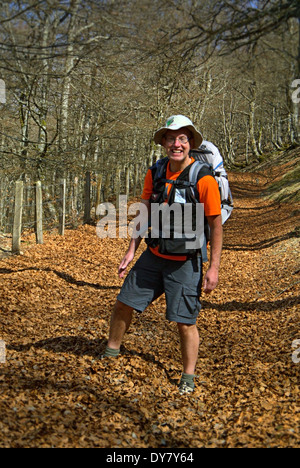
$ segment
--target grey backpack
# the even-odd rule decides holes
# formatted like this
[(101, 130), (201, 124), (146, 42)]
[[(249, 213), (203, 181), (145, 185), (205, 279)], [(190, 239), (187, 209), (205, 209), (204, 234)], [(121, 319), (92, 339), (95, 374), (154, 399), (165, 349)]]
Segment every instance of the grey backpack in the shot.
[(224, 167), (223, 160), (217, 147), (210, 142), (204, 140), (198, 150), (191, 150), (191, 156), (196, 160), (192, 171), (190, 171), (190, 181), (192, 182), (197, 177), (197, 173), (202, 163), (210, 164), (213, 170), (213, 175), (218, 184), (221, 198), (221, 203), (222, 225), (226, 222), (230, 216), (234, 207), (232, 194), (229, 185), (227, 173)]

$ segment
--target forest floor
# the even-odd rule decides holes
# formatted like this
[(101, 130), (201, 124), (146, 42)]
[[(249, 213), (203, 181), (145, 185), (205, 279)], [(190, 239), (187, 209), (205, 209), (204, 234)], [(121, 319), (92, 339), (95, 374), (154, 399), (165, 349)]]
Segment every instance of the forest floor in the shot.
[(141, 317), (136, 315), (124, 342), (121, 356), (116, 360), (99, 360), (106, 344), (110, 313), (122, 282), (117, 275), (117, 267), (128, 244), (127, 239), (99, 239), (92, 225), (69, 231), (62, 237), (45, 233), (43, 245), (34, 245), (33, 236), (24, 238), (22, 255), (0, 259), (0, 338), (6, 342), (6, 362), (0, 365), (0, 447), (101, 447), (112, 448), (282, 447), (300, 447), (299, 420), (300, 403), (299, 384), (300, 362), (299, 295), (300, 284), (299, 247), (299, 206), (295, 202), (281, 203), (260, 196), (281, 172), (232, 173), (230, 179), (236, 207), (224, 230), (224, 245), (219, 287), (210, 295), (203, 295), (198, 325), (201, 340), (195, 393), (190, 397), (181, 397), (176, 389), (181, 373), (181, 357), (176, 325), (165, 321), (165, 298), (158, 299)]

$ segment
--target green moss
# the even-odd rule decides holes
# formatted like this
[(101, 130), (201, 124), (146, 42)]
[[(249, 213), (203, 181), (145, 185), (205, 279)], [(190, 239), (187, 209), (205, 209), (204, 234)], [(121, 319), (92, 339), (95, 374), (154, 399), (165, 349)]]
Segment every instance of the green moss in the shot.
[(267, 197), (273, 200), (282, 201), (289, 201), (300, 202), (300, 167), (296, 166), (283, 175), (281, 179), (275, 182), (269, 186), (266, 192)]

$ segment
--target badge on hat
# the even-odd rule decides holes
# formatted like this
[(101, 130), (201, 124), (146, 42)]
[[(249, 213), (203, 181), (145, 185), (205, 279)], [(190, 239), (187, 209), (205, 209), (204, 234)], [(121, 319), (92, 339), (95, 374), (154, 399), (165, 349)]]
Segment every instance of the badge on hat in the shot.
[(174, 117), (172, 117), (168, 120), (167, 121), (166, 125), (167, 127), (171, 126), (174, 121)]

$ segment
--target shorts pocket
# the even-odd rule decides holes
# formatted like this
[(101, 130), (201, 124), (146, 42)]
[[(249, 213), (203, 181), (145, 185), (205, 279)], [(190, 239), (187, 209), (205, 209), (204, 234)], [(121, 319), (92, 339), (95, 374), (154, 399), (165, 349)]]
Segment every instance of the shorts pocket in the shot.
[(180, 316), (186, 318), (197, 318), (198, 315), (200, 310), (201, 306), (198, 295), (198, 292), (193, 289), (185, 287), (183, 287), (182, 290), (182, 295), (179, 302), (178, 312), (178, 316)]

